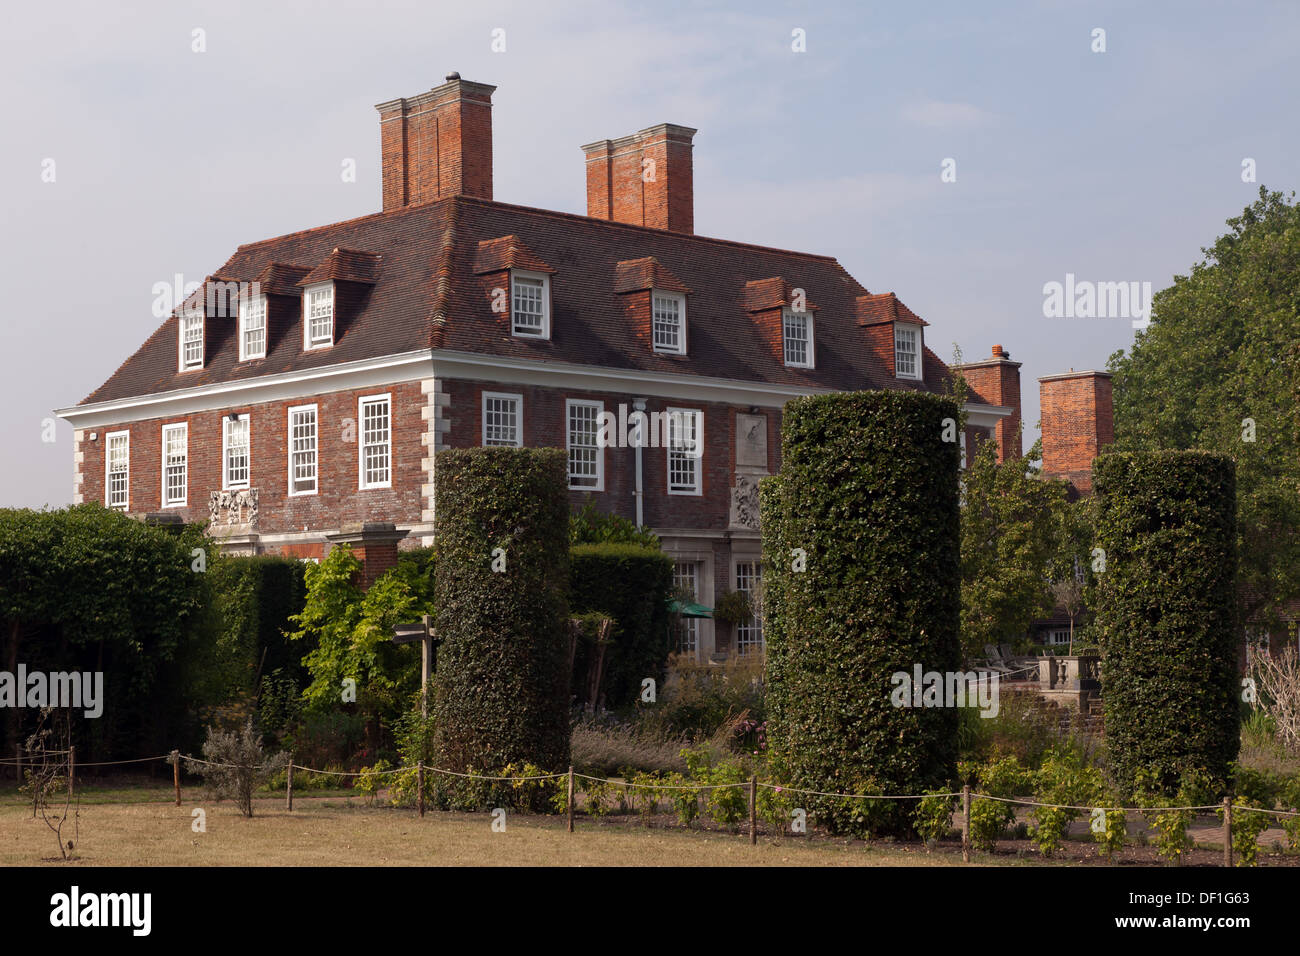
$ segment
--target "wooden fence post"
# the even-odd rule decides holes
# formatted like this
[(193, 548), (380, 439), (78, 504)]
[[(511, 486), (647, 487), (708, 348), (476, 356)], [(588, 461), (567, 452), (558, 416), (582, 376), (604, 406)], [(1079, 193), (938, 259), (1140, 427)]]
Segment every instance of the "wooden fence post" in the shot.
[(417, 800), (419, 816), (422, 818), (425, 814), (425, 772), (423, 759), (418, 761), (417, 770), (417, 787), (418, 793)]
[(963, 813), (962, 848), (963, 862), (970, 863), (971, 839), (971, 793), (969, 785), (964, 785), (962, 793)]
[(750, 829), (750, 841), (751, 845), (757, 845), (757, 812), (756, 803), (757, 781), (756, 775), (752, 775), (749, 782), (749, 807)]
[(176, 807), (182, 806), (182, 800), (180, 778), (180, 755), (178, 750), (173, 750), (171, 754), (173, 765), (173, 772)]
[(289, 760), (287, 770), (287, 811), (292, 813), (293, 807), (293, 753), (291, 752), (289, 756)]
[(70, 744), (68, 756), (69, 757), (68, 790), (68, 795), (70, 801), (74, 798), (75, 788), (75, 745)]
[(567, 781), (567, 805), (568, 833), (574, 833), (574, 814), (575, 792), (574, 767), (571, 764), (569, 767)]
[(1224, 852), (1224, 865), (1230, 868), (1233, 864), (1232, 853), (1232, 806), (1231, 799), (1225, 796), (1223, 800), (1223, 830)]
[(16, 779), (21, 787), (22, 779), (22, 752), (21, 745), (15, 744), (15, 758), (16, 756), (15, 767)]

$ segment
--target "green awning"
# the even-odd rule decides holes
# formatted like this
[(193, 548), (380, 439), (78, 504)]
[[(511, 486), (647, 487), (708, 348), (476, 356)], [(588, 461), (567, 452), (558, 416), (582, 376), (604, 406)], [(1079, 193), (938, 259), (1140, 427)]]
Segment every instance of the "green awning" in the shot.
[(668, 602), (670, 612), (679, 614), (683, 617), (692, 618), (712, 618), (713, 609), (697, 603), (683, 602), (672, 600)]

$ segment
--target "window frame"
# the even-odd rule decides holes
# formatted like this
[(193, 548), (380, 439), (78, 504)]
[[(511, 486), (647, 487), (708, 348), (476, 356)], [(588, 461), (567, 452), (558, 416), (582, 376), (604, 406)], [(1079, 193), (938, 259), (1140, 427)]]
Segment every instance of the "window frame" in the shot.
[[(178, 371), (183, 372), (204, 369), (206, 358), (205, 338), (206, 334), (206, 317), (203, 309), (184, 309), (178, 315)], [(197, 320), (199, 332), (197, 338), (199, 356), (197, 362), (192, 364), (188, 362), (186, 357), (187, 331), (192, 320)]]
[[(333, 280), (310, 285), (303, 288), (302, 299), (303, 349), (309, 351), (331, 348), (335, 343), (337, 336), (337, 291)], [(313, 293), (318, 293), (326, 289), (330, 292), (330, 336), (328, 342), (313, 343), (311, 335), (311, 297)]]
[[(923, 381), (922, 366), (924, 344), (923, 343), (923, 330), (921, 326), (914, 323), (894, 322), (894, 359), (895, 377), (912, 381)], [(913, 333), (915, 337), (915, 351), (913, 356), (915, 364), (915, 374), (901, 373), (898, 362), (900, 333)]]
[[(246, 361), (265, 358), (267, 354), (267, 348), (269, 336), (269, 306), (266, 293), (239, 299), (238, 337), (239, 361)], [(262, 345), (260, 353), (255, 354), (248, 351), (245, 344), (248, 330), (246, 323), (246, 306), (254, 302), (260, 303), (261, 313), (261, 319)]]
[[(683, 355), (687, 354), (687, 331), (686, 296), (681, 293), (663, 291), (651, 288), (650, 293), (651, 341), (653, 351), (662, 354), (674, 354)], [(656, 308), (655, 303), (656, 297), (675, 302), (678, 310), (677, 319), (677, 328), (678, 348), (662, 347), (658, 344), (656, 336)]]
[[(393, 484), (393, 407), (391, 392), (358, 397), (357, 434), (358, 462), (358, 490), (389, 489)], [(365, 451), (368, 446), (365, 439), (365, 405), (383, 403), (387, 409), (387, 425), (384, 445), (387, 461), (387, 480), (380, 482), (366, 482)], [(318, 481), (319, 479), (319, 449), (318, 451)]]
[[(674, 653), (688, 654), (694, 659), (699, 659), (701, 647), (701, 627), (697, 618), (679, 617), (677, 624), (679, 629), (674, 634)], [(673, 564), (672, 583), (674, 591), (685, 586), (681, 579), (687, 577), (691, 578), (692, 601), (699, 602), (703, 576), (703, 569), (699, 560), (674, 558)], [(689, 649), (682, 647), (684, 634), (689, 634), (691, 645)], [(683, 569), (689, 569), (690, 575), (682, 574)]]
[[(702, 471), (704, 418), (702, 409), (694, 409), (668, 406), (664, 413), (668, 416), (666, 428), (669, 438), (666, 454), (666, 491), (669, 496), (702, 496)], [(695, 425), (695, 447), (699, 449), (699, 454), (695, 455), (675, 451), (672, 443), (674, 412), (683, 413), (691, 418)], [(692, 489), (673, 489), (673, 463), (675, 454), (685, 454), (686, 458), (694, 463), (692, 470), (694, 480)]]
[[(814, 316), (812, 312), (808, 310), (801, 311), (789, 308), (782, 308), (782, 350), (783, 364), (787, 367), (812, 369), (816, 367), (815, 360), (815, 343)], [(791, 339), (787, 332), (787, 323), (794, 319), (803, 321), (806, 334), (806, 362), (791, 361), (789, 343)]]
[[(551, 276), (546, 273), (512, 269), (509, 274), (510, 312), (510, 335), (514, 337), (549, 340), (551, 336)], [(542, 316), (541, 331), (519, 331), (516, 322), (515, 293), (515, 285), (517, 278), (541, 282), (541, 296)]]
[[(161, 489), (160, 500), (162, 509), (187, 507), (188, 497), (188, 421), (165, 423), (161, 426), (160, 439), (160, 465)], [(183, 495), (180, 500), (170, 500), (168, 496), (168, 433), (178, 430), (184, 434), (184, 470)]]
[[(105, 506), (110, 509), (129, 511), (130, 497), (130, 430), (120, 430), (111, 432), (105, 433)], [(126, 438), (125, 498), (122, 504), (116, 506), (112, 501), (112, 488), (111, 481), (113, 473), (112, 468), (112, 445), (115, 438)]]
[[(568, 489), (572, 491), (601, 492), (605, 490), (604, 448), (600, 445), (600, 417), (604, 412), (604, 401), (581, 399), (566, 399), (564, 423), (565, 428), (566, 474)], [(595, 408), (595, 416), (593, 424), (596, 472), (594, 486), (573, 485), (574, 477), (569, 456), (572, 450), (571, 409), (577, 406)]]
[[(240, 413), (233, 421), (228, 414), (222, 414), (222, 452), (221, 465), (223, 490), (236, 490), (247, 489), (251, 487), (252, 464), (251, 455), (251, 415), (247, 413)], [(248, 476), (241, 482), (231, 482), (230, 477), (229, 458), (231, 425), (244, 421), (247, 425), (245, 432), (246, 436), (246, 464), (245, 469)]]
[[(734, 590), (749, 595), (751, 606), (751, 614), (747, 622), (735, 622), (735, 649), (738, 656), (747, 656), (752, 653), (765, 653), (766, 645), (762, 617), (762, 609), (760, 600), (762, 576), (761, 557), (740, 557), (733, 561)], [(747, 576), (751, 585), (745, 589), (741, 587), (741, 566), (749, 566), (751, 570)], [(742, 649), (742, 631), (748, 631), (746, 643)]]
[[(286, 414), (287, 497), (294, 497), (318, 495), (320, 487), (320, 423), (319, 408), (316, 402), (288, 407)], [(315, 461), (313, 490), (307, 491), (294, 491), (294, 472), (293, 421), (295, 412), (304, 412), (309, 410), (313, 412), (313, 430)]]
[[(482, 447), (523, 447), (523, 399), (521, 393), (508, 393), (484, 391), (481, 396), (480, 406), (481, 412), (481, 430), (480, 439)], [(515, 404), (515, 423), (516, 440), (511, 444), (505, 444), (500, 442), (488, 443), (488, 413), (487, 404), (490, 399), (512, 400)], [(567, 440), (567, 405), (566, 407), (566, 442)]]

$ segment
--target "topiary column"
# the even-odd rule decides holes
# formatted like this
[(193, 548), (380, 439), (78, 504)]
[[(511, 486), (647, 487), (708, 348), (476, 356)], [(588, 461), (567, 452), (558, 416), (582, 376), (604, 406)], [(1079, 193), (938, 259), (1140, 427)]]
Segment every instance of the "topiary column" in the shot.
[(554, 772), (568, 766), (569, 748), (567, 608), (569, 508), (564, 450), (554, 449), (478, 448), (437, 452), (434, 470), (437, 562), (435, 568), (436, 632), (442, 643), (438, 653), (434, 709), (436, 751), (441, 767), (456, 770), (498, 771), (508, 763), (530, 763)]
[(1205, 452), (1161, 452), (1103, 455), (1094, 462), (1093, 475), (1098, 507), (1098, 550), (1093, 552), (1093, 568), (1098, 571), (1097, 624), (1102, 652), (1102, 691), (1111, 776), (1125, 794), (1132, 793), (1142, 773), (1152, 774), (1151, 787), (1172, 795), (1187, 772), (1202, 771), (1217, 788), (1223, 788), (1239, 747), (1235, 612), (1236, 536), (1235, 466), (1230, 458)]
[[(784, 407), (782, 475), (762, 482), (760, 512), (763, 539), (770, 741), (777, 767), (795, 787), (830, 792), (912, 794), (949, 782), (955, 772), (957, 713), (951, 706), (895, 706), (895, 673), (956, 672), (960, 664), (959, 631), (960, 600), (957, 407), (953, 401), (924, 393), (863, 392), (796, 399)], [(802, 806), (836, 830), (909, 831), (912, 805), (889, 801), (848, 803), (797, 796)]]

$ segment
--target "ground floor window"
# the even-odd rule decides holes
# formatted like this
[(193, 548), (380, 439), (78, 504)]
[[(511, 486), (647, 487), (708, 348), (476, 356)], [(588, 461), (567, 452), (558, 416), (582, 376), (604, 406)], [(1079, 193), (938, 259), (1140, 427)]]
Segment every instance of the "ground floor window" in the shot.
[(736, 592), (747, 594), (753, 612), (750, 616), (736, 625), (736, 647), (738, 656), (764, 651), (760, 598), (761, 567), (758, 561), (737, 562), (736, 569)]
[(1056, 629), (1045, 632), (1043, 640), (1046, 645), (1051, 646), (1064, 646), (1069, 644), (1070, 632), (1068, 629)]
[[(677, 562), (674, 567), (673, 583), (677, 599), (686, 601), (697, 602), (699, 593), (699, 564), (695, 562)], [(699, 620), (695, 618), (679, 617), (675, 628), (676, 632), (673, 636), (674, 650), (678, 653), (693, 655), (697, 654), (699, 643)]]

